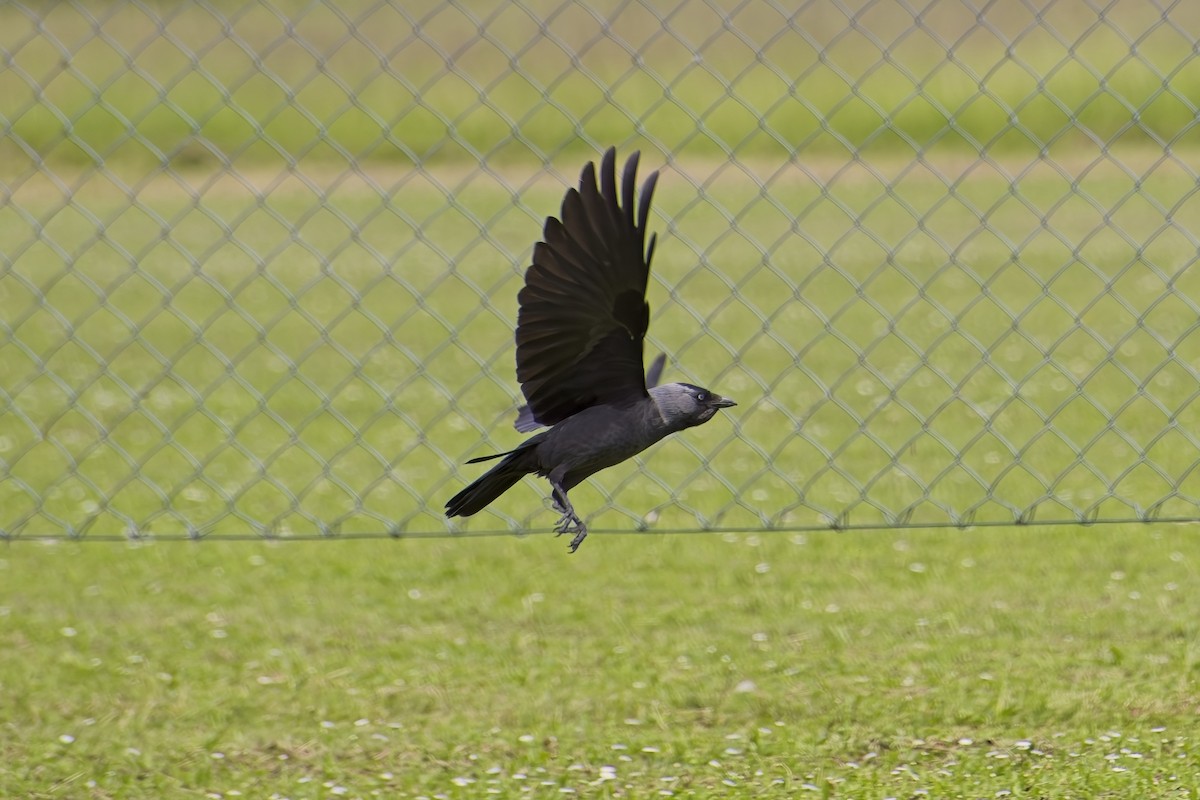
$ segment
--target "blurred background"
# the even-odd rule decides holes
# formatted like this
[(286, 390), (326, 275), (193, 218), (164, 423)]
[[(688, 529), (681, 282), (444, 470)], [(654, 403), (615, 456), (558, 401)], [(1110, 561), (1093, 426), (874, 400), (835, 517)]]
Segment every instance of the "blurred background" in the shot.
[(612, 145), (661, 174), (652, 223), (660, 238), (649, 297), (654, 312), (646, 350), (670, 355), (665, 380), (691, 380), (739, 400), (736, 411), (598, 476), (575, 499), (595, 530), (758, 530), (1195, 519), (1200, 492), (1197, 168), (1200, 6), (1128, 0), (736, 3), (717, 0), (589, 2), (27, 2), (0, 5), (0, 529), (5, 537), (429, 535), (547, 530), (555, 520), (532, 482), (466, 523), (442, 519), (443, 501), (479, 471), (461, 462), (519, 442), (510, 424), (520, 399), (512, 362), (516, 296), (534, 241), (584, 164)]

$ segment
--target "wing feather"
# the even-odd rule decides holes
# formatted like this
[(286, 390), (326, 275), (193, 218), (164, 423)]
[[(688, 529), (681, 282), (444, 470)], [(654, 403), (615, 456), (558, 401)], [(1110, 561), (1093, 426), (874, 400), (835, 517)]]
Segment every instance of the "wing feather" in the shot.
[(638, 153), (634, 153), (626, 163), (618, 187), (613, 148), (603, 155), (597, 180), (596, 167), (591, 162), (582, 169), (578, 189), (569, 189), (565, 194), (559, 218), (548, 217), (518, 298), (520, 307), (517, 330), (517, 375), (529, 407), (518, 418), (517, 426), (525, 431), (541, 425), (552, 425), (594, 404), (628, 404), (647, 395), (642, 349), (650, 312), (645, 298), (654, 239), (646, 247), (646, 231), (657, 172), (644, 181), (639, 199), (637, 189)]

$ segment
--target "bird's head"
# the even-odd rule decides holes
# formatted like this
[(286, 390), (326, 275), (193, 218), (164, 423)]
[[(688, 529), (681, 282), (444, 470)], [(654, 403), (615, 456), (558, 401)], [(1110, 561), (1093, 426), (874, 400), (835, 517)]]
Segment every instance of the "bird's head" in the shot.
[(669, 383), (648, 390), (663, 419), (672, 430), (678, 430), (702, 424), (712, 418), (719, 409), (735, 406), (735, 402), (701, 387), (685, 383)]

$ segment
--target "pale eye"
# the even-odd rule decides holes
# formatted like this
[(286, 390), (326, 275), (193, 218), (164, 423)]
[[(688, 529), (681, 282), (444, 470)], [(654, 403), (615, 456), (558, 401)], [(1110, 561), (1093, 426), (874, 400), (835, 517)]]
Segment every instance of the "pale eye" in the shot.
[(699, 402), (706, 402), (708, 398), (707, 394), (704, 392), (698, 392), (696, 395), (696, 400)]

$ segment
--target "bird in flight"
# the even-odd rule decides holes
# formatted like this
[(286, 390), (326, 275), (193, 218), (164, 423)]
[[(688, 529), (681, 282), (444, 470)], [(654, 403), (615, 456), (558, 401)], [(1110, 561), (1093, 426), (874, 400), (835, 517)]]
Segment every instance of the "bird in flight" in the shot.
[(594, 473), (624, 461), (672, 433), (707, 422), (720, 410), (737, 403), (691, 383), (656, 384), (663, 365), (659, 357), (647, 375), (643, 366), (643, 342), (649, 322), (649, 306), (645, 298), (656, 235), (646, 236), (651, 200), (658, 175), (651, 172), (636, 199), (637, 152), (627, 160), (618, 191), (613, 147), (602, 158), (598, 183), (594, 163), (584, 166), (578, 189), (567, 190), (560, 217), (546, 219), (542, 241), (537, 243), (520, 293), (516, 343), (517, 377), (526, 401), (515, 424), (522, 433), (549, 426), (511, 451), (472, 459), (466, 463), (503, 459), (448, 501), (445, 508), (447, 517), (474, 515), (530, 473), (549, 479), (553, 507), (561, 514), (555, 529), (558, 534), (573, 533), (569, 552), (576, 552), (588, 530), (568, 499), (568, 492)]

